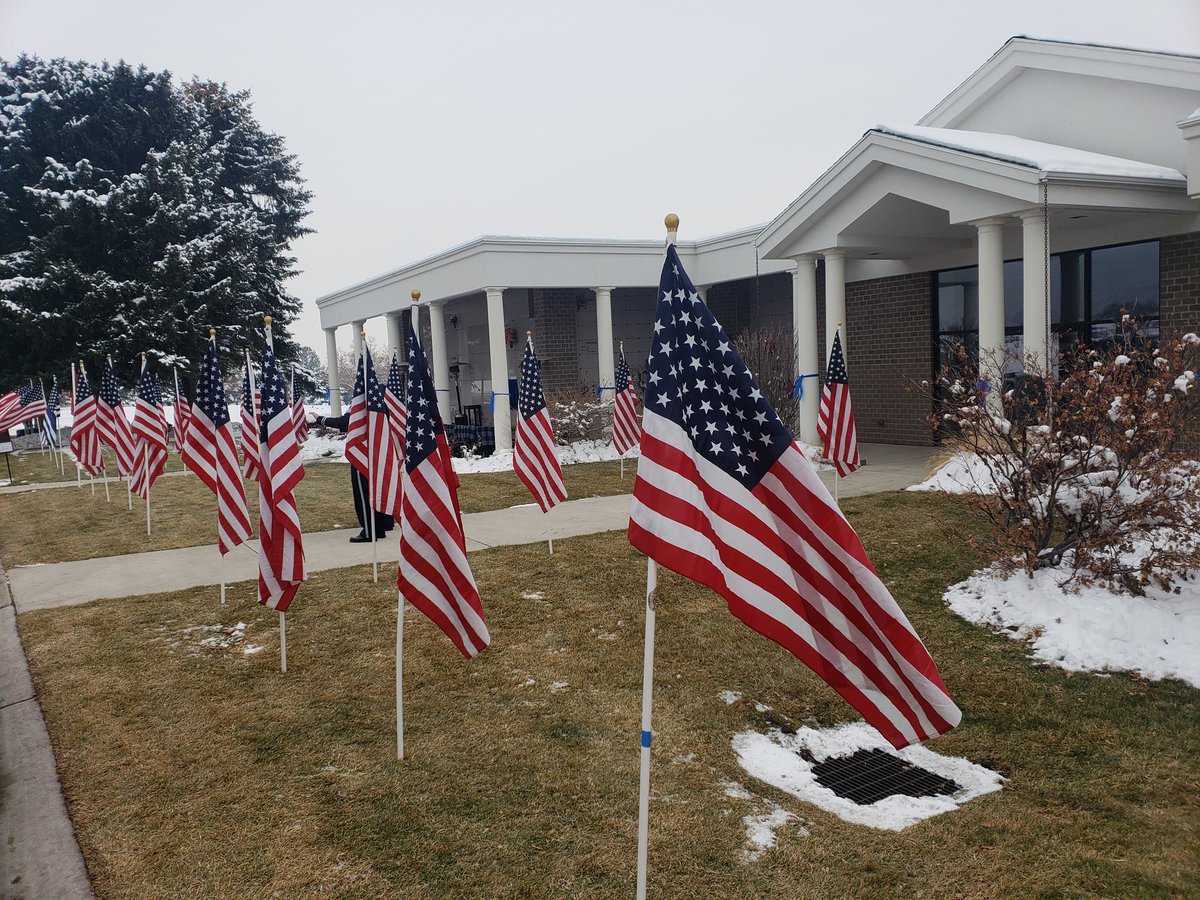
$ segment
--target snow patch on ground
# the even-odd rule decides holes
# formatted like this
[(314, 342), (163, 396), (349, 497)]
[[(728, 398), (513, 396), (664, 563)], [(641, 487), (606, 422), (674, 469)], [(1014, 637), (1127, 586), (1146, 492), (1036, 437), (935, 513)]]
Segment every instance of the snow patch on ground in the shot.
[(741, 699), (742, 693), (729, 690), (723, 690), (716, 696), (728, 705), (731, 705)]
[(568, 682), (562, 681), (556, 681), (549, 686), (549, 690), (553, 693), (560, 693), (568, 690), (570, 686)]
[(1048, 568), (1030, 575), (1019, 571), (1005, 580), (990, 568), (950, 587), (943, 597), (951, 609), (964, 619), (1030, 643), (1034, 657), (1067, 670), (1097, 672), (1128, 669), (1150, 679), (1178, 678), (1200, 688), (1200, 581), (1195, 579), (1182, 583), (1177, 595), (1148, 586), (1146, 597), (1117, 595), (1100, 586), (1080, 587), (1078, 593), (1068, 593), (1057, 585), (1063, 573)]
[(544, 600), (544, 593), (540, 591), (526, 591), (521, 594), (522, 599), (527, 600)]
[(746, 829), (747, 845), (743, 852), (743, 857), (746, 862), (754, 862), (761, 858), (767, 850), (776, 846), (776, 830), (789, 823), (796, 823), (799, 836), (807, 836), (809, 832), (802, 824), (798, 816), (774, 804), (770, 804), (770, 808), (767, 812), (757, 815), (747, 815), (742, 818)]
[[(236, 650), (245, 655), (253, 655), (263, 650), (263, 646), (251, 644), (246, 641), (246, 630), (253, 626), (242, 621), (232, 625), (216, 624), (187, 626), (177, 630), (172, 638), (163, 637), (158, 639), (167, 642), (171, 652), (183, 650), (195, 656), (202, 650)], [(163, 626), (157, 630), (163, 632), (169, 631), (169, 627)]]
[[(748, 730), (735, 735), (732, 744), (739, 763), (749, 775), (853, 823), (886, 830), (899, 831), (929, 817), (954, 810), (971, 799), (1001, 789), (1003, 779), (999, 774), (962, 758), (940, 755), (919, 744), (897, 751), (874, 729), (865, 723), (858, 722), (822, 730), (801, 728), (792, 736), (775, 730), (767, 735)], [(859, 805), (818, 783), (809, 762), (801, 754), (806, 751), (816, 762), (877, 748), (929, 771), (953, 780), (962, 787), (956, 794), (932, 797), (890, 796), (871, 804)]]
[(979, 457), (974, 454), (955, 454), (928, 479), (918, 484), (909, 486), (906, 491), (940, 491), (953, 494), (973, 493), (986, 494), (995, 493), (995, 485), (988, 470)]

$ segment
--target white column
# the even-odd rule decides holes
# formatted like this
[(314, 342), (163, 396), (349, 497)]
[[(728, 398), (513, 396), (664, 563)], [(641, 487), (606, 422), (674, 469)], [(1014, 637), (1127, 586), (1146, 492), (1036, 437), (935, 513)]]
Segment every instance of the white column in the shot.
[(1047, 362), (1048, 321), (1047, 298), (1047, 278), (1048, 266), (1045, 222), (1042, 210), (1036, 209), (1021, 213), (1023, 244), (1023, 323), (1024, 353), (1035, 371), (1046, 374)]
[[(978, 243), (978, 326), (980, 376), (989, 380), (1003, 373), (1005, 340), (1004, 284), (1003, 273), (1003, 224), (995, 219), (977, 223)], [(989, 398), (998, 404), (1003, 380), (995, 384)]]
[(397, 311), (386, 313), (386, 321), (388, 340), (389, 357), (387, 361), (389, 365), (393, 356), (404, 362), (401, 352), (404, 340), (401, 331), (401, 313)]
[[(792, 272), (793, 284), (793, 308), (794, 358), (796, 377), (819, 373), (819, 352), (816, 283), (816, 258), (809, 255), (796, 259), (796, 270)], [(803, 398), (800, 402), (800, 439), (814, 445), (819, 443), (816, 432), (820, 394), (820, 386), (818, 378), (806, 378), (803, 382)]]
[(697, 285), (696, 290), (702, 302), (704, 302), (707, 306), (707, 296), (711, 285), (707, 284), (703, 285)]
[(599, 396), (601, 403), (611, 404), (614, 399), (615, 374), (611, 298), (613, 287), (596, 287), (594, 291), (596, 299), (596, 320), (598, 347), (598, 386), (602, 389)]
[(433, 377), (439, 412), (443, 423), (452, 423), (451, 412), (448, 357), (447, 353), (444, 310), (445, 300), (435, 300), (429, 302), (432, 361), (433, 365)]
[(338, 372), (338, 355), (336, 337), (336, 328), (324, 328), (326, 337), (327, 365), (328, 382), (330, 390), (330, 412), (333, 417), (342, 415), (342, 410)]
[(834, 334), (841, 326), (841, 339), (843, 354), (849, 359), (845, 324), (846, 320), (845, 293), (845, 253), (841, 251), (828, 251), (823, 254), (825, 262), (825, 296), (826, 330), (824, 352), (824, 360), (828, 360), (831, 351)]
[(493, 419), (495, 430), (496, 451), (512, 450), (512, 429), (508, 388), (509, 375), (507, 353), (504, 337), (505, 325), (503, 295), (504, 287), (490, 287), (486, 289), (489, 333), (489, 350), (492, 386), (494, 397)]

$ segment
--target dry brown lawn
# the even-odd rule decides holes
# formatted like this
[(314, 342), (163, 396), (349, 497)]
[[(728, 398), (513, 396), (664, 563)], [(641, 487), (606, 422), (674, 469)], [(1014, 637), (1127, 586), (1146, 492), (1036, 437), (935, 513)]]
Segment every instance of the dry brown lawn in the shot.
[[(540, 545), (472, 554), (495, 644), (469, 662), (430, 623), (410, 608), (406, 622), (407, 760), (394, 761), (394, 595), (359, 569), (322, 572), (305, 585), (288, 619), (289, 673), (278, 673), (276, 616), (252, 605), (249, 585), (237, 586), (223, 610), (206, 589), (25, 614), (19, 622), (85, 858), (100, 897), (629, 897), (634, 884), (644, 562), (617, 532), (558, 542), (553, 558)], [(1180, 683), (1079, 676), (1032, 664), (1019, 644), (963, 623), (941, 605), (942, 590), (978, 564), (959, 538), (977, 528), (954, 498), (899, 493), (845, 502), (877, 566), (927, 642), (966, 718), (959, 730), (933, 742), (933, 749), (987, 765), (1007, 776), (1005, 789), (897, 834), (850, 825), (748, 777), (736, 764), (730, 738), (741, 730), (843, 722), (854, 714), (797, 661), (732, 618), (711, 593), (664, 572), (659, 601), (650, 871), (652, 897), (1167, 897), (1200, 893), (1200, 721), (1196, 691)], [(803, 818), (807, 835), (788, 825), (758, 862), (746, 862), (744, 816), (762, 812), (769, 800)], [(246, 636), (226, 649), (201, 643), (240, 623)], [(725, 779), (744, 783), (753, 799), (726, 797)], [(722, 689), (744, 694), (733, 706), (717, 698)]]

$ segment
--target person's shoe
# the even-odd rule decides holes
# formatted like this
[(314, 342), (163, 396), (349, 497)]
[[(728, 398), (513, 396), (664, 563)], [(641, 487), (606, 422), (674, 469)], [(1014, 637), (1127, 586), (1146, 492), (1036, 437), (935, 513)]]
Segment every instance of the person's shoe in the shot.
[(364, 543), (369, 541), (369, 539), (365, 532), (366, 531), (360, 531), (360, 533), (348, 539), (353, 543)]

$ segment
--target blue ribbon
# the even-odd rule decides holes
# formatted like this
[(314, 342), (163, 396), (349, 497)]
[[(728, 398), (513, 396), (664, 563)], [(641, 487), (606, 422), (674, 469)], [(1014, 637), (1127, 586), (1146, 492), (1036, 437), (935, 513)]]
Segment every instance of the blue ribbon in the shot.
[(818, 373), (811, 373), (797, 377), (792, 394), (792, 396), (802, 401), (804, 398), (804, 380), (810, 378), (819, 378)]
[(597, 402), (601, 399), (602, 391), (615, 391), (615, 386), (597, 386), (595, 390)]
[(647, 731), (641, 731), (641, 746), (644, 748), (649, 748), (651, 745), (651, 732)]

